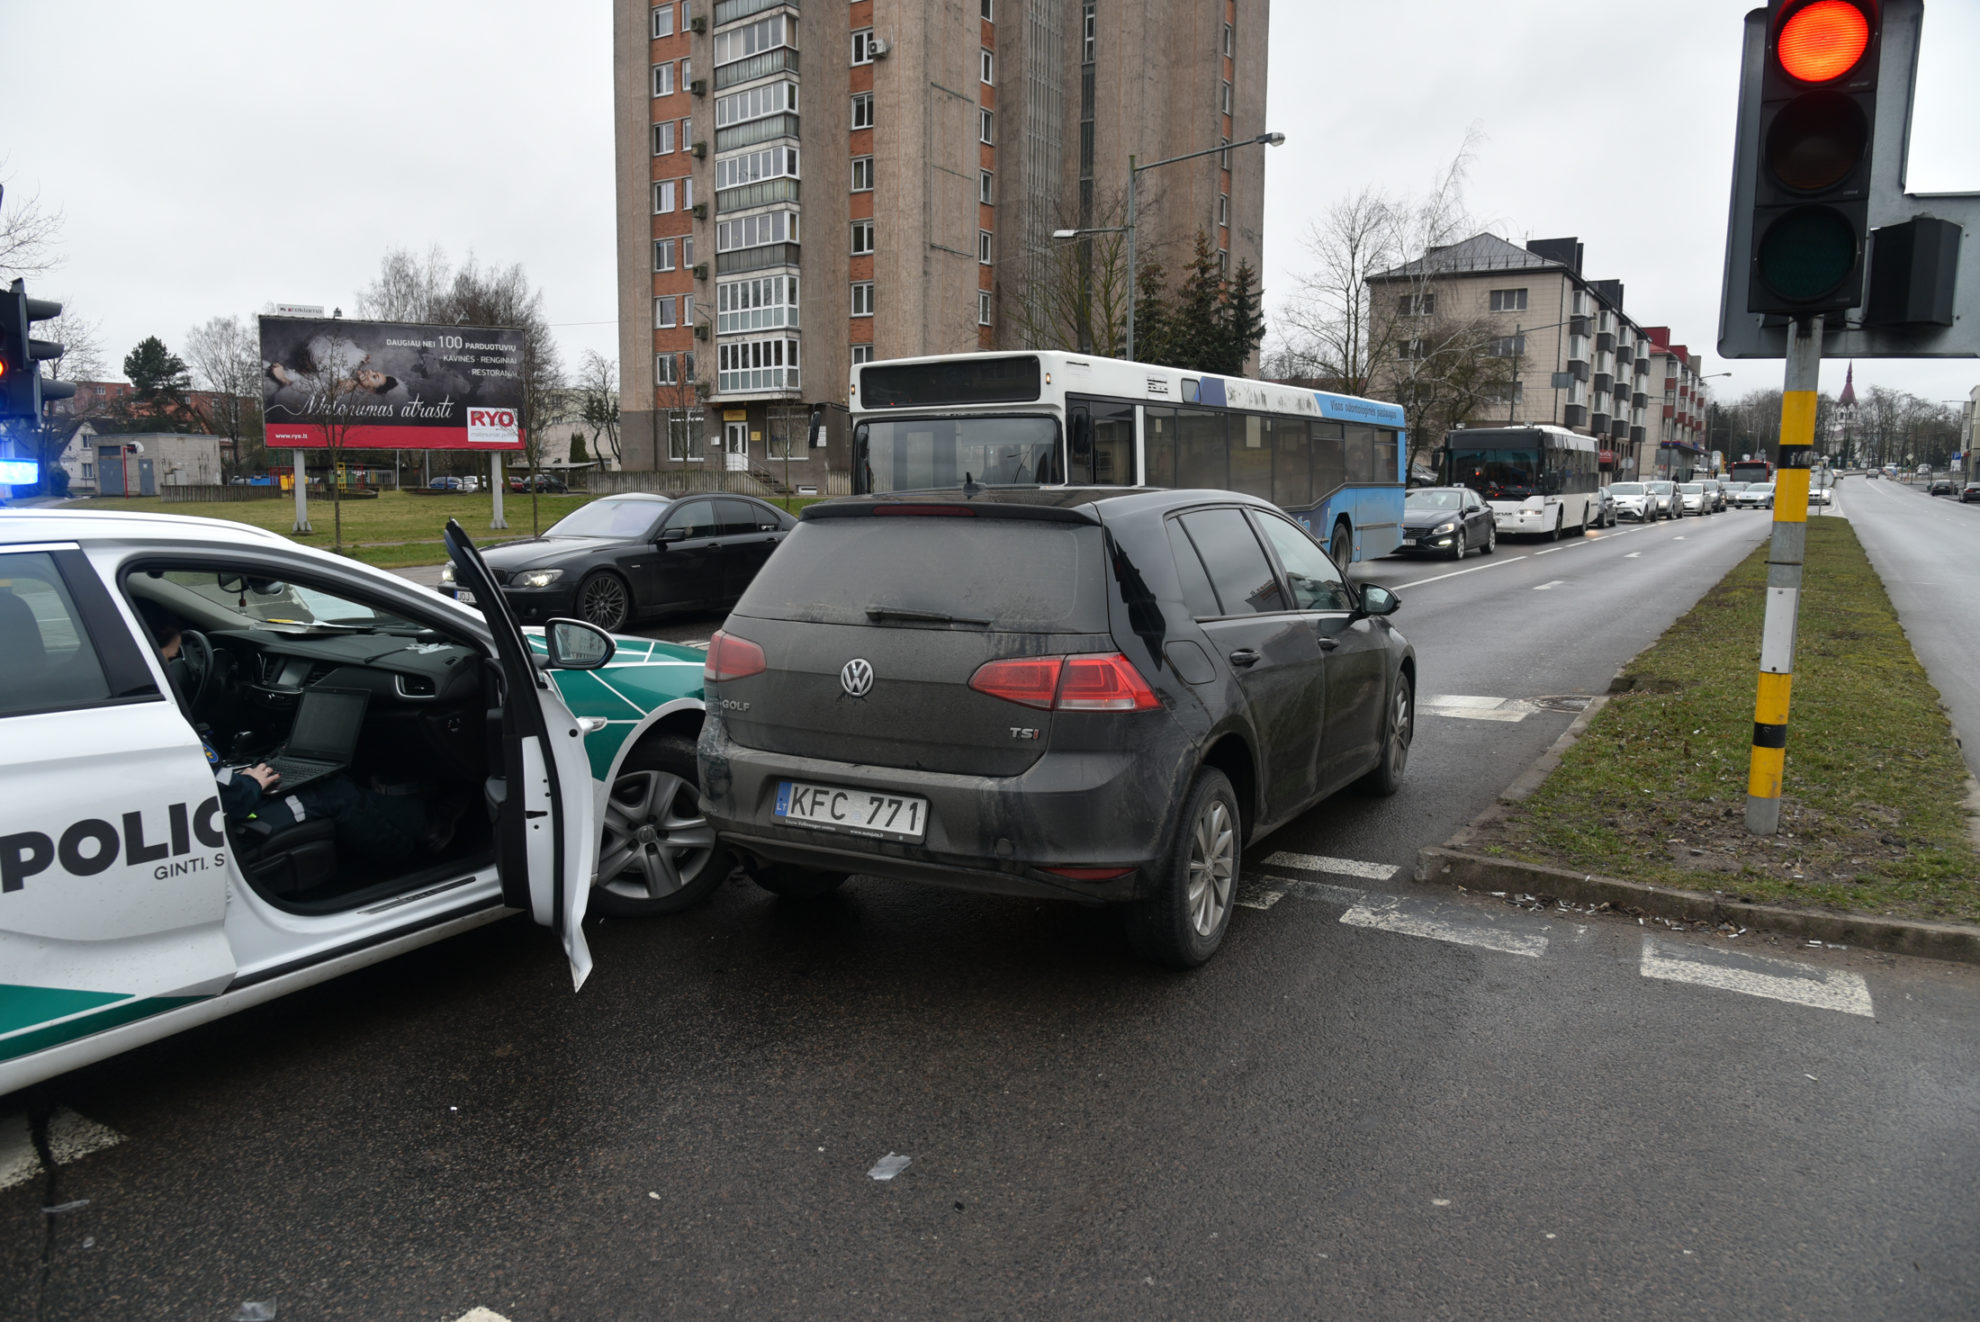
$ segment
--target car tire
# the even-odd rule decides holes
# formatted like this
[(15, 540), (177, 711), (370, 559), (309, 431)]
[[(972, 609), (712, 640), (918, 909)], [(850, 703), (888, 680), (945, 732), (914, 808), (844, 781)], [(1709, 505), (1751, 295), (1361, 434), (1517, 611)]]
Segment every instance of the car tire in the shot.
[(850, 873), (807, 869), (785, 864), (746, 863), (744, 870), (759, 887), (783, 899), (803, 901), (822, 898), (835, 892), (849, 879)]
[(1190, 789), (1170, 853), (1161, 863), (1154, 893), (1126, 906), (1126, 931), (1132, 949), (1143, 959), (1177, 968), (1198, 968), (1215, 954), (1227, 932), (1236, 897), (1242, 854), (1242, 820), (1236, 795), (1227, 777), (1213, 766), (1201, 769)]
[(1413, 681), (1407, 673), (1399, 673), (1386, 720), (1380, 763), (1357, 783), (1357, 788), (1369, 795), (1383, 797), (1393, 795), (1400, 788), (1414, 731)]
[(1496, 523), (1488, 524), (1485, 542), (1481, 549), (1481, 555), (1491, 555), (1495, 553), (1496, 547)]
[(614, 632), (624, 627), (632, 616), (632, 599), (629, 587), (619, 576), (608, 571), (595, 571), (581, 580), (574, 601), (576, 612), (580, 618), (607, 632)]
[(1457, 531), (1450, 555), (1452, 559), (1461, 561), (1465, 556), (1468, 549), (1466, 532), (1461, 528)]
[(1352, 554), (1352, 537), (1348, 524), (1344, 521), (1336, 524), (1329, 541), (1328, 552), (1338, 568), (1345, 571), (1349, 564)]
[(644, 739), (627, 754), (608, 793), (598, 875), (589, 903), (595, 911), (614, 917), (645, 917), (680, 912), (704, 902), (730, 873), (733, 860), (703, 813), (698, 790), (695, 743), (677, 734), (656, 734)]

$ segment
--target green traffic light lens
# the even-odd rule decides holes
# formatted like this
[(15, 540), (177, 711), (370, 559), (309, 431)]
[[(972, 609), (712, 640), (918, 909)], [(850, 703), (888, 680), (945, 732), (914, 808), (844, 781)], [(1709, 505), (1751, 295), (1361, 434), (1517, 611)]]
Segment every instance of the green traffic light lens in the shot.
[(1828, 189), (1845, 180), (1865, 155), (1869, 127), (1860, 106), (1850, 98), (1834, 92), (1820, 92), (1798, 97), (1782, 108), (1768, 129), (1765, 154), (1769, 170), (1783, 186), (1802, 193)]
[(1847, 278), (1857, 259), (1855, 230), (1840, 213), (1824, 207), (1802, 207), (1780, 216), (1766, 232), (1757, 250), (1758, 277), (1775, 296), (1794, 303), (1812, 303), (1830, 294)]

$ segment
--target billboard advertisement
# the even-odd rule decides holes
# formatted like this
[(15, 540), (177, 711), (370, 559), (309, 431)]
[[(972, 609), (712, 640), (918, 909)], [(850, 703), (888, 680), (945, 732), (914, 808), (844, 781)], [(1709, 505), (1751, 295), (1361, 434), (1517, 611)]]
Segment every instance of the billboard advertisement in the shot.
[(523, 447), (521, 420), (524, 333), (521, 329), (426, 325), (334, 319), (263, 316), (260, 321), (265, 444), (271, 448), (322, 448), (333, 435), (341, 448), (519, 450)]

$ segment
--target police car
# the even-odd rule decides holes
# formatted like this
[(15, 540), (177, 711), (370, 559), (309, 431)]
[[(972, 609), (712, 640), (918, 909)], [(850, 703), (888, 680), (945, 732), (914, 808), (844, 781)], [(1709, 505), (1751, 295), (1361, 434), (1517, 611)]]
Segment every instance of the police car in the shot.
[[(40, 510), (0, 512), (0, 1094), (521, 910), (559, 934), (578, 986), (591, 968), (581, 923), (589, 904), (628, 916), (686, 908), (719, 885), (730, 864), (700, 814), (692, 748), (702, 719), (701, 652), (559, 621), (525, 636), (468, 538), (450, 522), (446, 540), (459, 582), (479, 587), (472, 609), (389, 574), (241, 525), (205, 519)], [(345, 800), (400, 807), (432, 823), (411, 850), (384, 863), (366, 846), (373, 821), (302, 810), (339, 797), (275, 785), (245, 814), (221, 806), (229, 785), (303, 737), (298, 711), (331, 695), (331, 716), (361, 709), (337, 783)], [(177, 659), (164, 657), (158, 620), (178, 631)]]

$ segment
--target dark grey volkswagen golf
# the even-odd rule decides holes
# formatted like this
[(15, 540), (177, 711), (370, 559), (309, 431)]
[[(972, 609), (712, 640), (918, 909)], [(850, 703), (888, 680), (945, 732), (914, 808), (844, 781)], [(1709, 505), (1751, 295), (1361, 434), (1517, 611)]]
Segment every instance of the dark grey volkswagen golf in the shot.
[(1146, 958), (1188, 968), (1209, 959), (1227, 931), (1245, 845), (1351, 783), (1383, 795), (1398, 788), (1414, 727), (1415, 654), (1389, 619), (1399, 600), (1380, 586), (1351, 586), (1309, 533), (1268, 502), (1226, 491), (975, 489), (834, 501), (810, 507), (749, 587), (709, 648), (700, 766), (706, 815), (763, 886), (784, 896), (822, 895), (856, 873), (1000, 893), (1123, 904), (1133, 945)]

